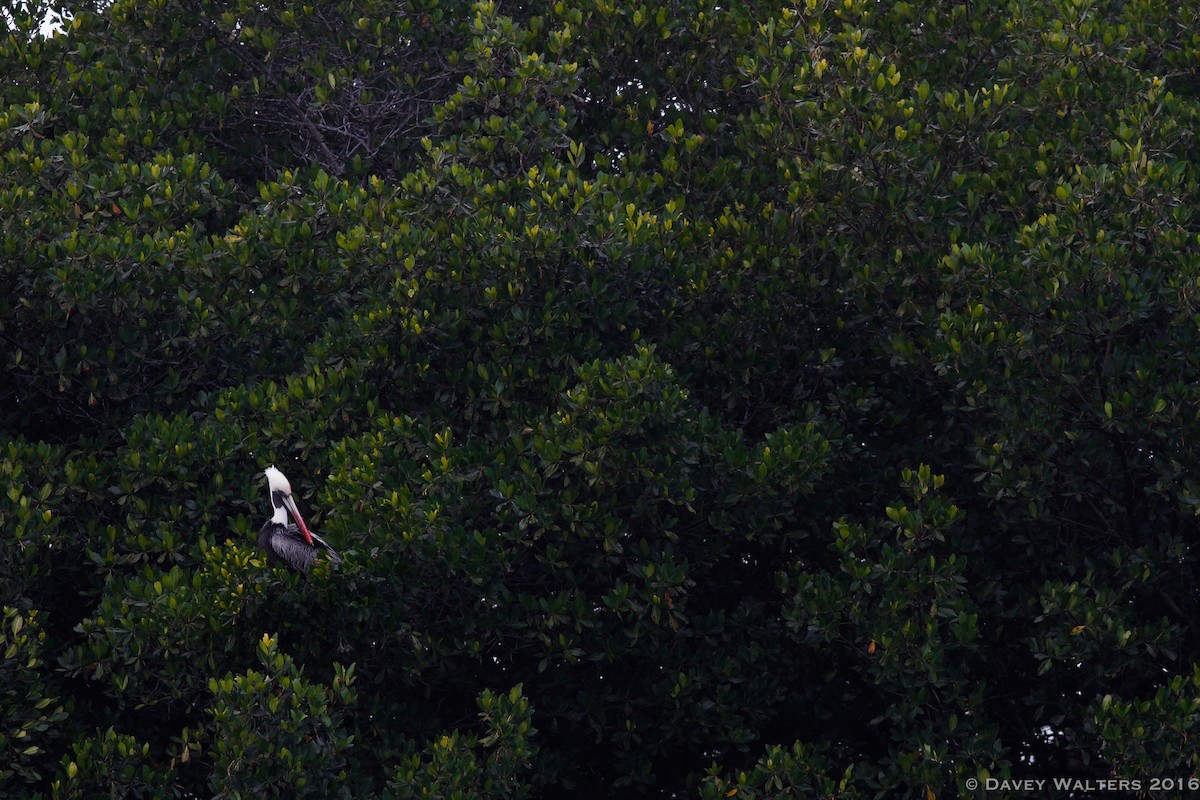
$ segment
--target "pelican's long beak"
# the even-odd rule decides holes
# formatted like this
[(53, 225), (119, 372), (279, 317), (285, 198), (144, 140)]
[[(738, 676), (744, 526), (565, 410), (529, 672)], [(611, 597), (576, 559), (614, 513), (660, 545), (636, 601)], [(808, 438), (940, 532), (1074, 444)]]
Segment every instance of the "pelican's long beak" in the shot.
[(286, 507), (291, 514), (303, 536), (309, 545), (314, 545), (313, 540), (302, 517), (301, 516), (291, 495), (284, 495), (283, 500)]

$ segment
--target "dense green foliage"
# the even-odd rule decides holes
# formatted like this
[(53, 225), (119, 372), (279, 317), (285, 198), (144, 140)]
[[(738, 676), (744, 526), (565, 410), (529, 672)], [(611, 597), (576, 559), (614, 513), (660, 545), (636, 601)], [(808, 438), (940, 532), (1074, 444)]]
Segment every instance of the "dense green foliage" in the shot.
[[(969, 778), (1190, 776), (1200, 770), (1200, 591), (1196, 579), (1200, 500), (1200, 21), (1193, 3), (1084, 0), (981, 2), (810, 0), (797, 4), (580, 0), (533, 4), (436, 0), (280, 3), (120, 0), (73, 4), (65, 33), (38, 35), (44, 5), (17, 3), (0, 50), (0, 787), (3, 797), (686, 797), (947, 797), (968, 795)], [(261, 469), (274, 462), (288, 474), (309, 523), (345, 555), (304, 578), (268, 568), (253, 539), (269, 508)]]

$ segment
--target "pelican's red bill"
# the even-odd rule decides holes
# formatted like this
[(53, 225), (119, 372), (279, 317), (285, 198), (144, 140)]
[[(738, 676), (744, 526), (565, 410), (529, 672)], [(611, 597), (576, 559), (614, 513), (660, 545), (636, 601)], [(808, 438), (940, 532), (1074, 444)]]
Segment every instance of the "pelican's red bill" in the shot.
[(290, 495), (283, 496), (283, 502), (291, 514), (307, 543), (310, 545), (314, 544), (312, 537), (305, 523), (300, 514), (294, 501)]

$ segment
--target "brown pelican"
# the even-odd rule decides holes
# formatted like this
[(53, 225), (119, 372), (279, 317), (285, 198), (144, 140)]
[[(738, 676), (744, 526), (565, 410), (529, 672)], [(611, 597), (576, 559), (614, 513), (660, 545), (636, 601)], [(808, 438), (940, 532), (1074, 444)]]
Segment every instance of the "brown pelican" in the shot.
[[(284, 566), (291, 570), (306, 574), (316, 561), (319, 549), (324, 549), (335, 564), (342, 560), (331, 546), (318, 536), (309, 531), (296, 506), (288, 480), (276, 467), (270, 466), (264, 471), (268, 479), (270, 495), (274, 510), (272, 518), (264, 524), (258, 537), (258, 546), (266, 553), (268, 564)], [(288, 512), (295, 519), (295, 524), (288, 524)]]

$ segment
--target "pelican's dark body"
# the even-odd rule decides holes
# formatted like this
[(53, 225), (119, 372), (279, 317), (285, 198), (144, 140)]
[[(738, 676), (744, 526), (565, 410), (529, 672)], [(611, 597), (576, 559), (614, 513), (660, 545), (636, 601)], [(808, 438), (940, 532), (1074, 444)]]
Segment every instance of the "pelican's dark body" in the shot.
[(306, 574), (317, 560), (319, 550), (324, 549), (334, 563), (339, 563), (341, 559), (335, 551), (322, 539), (310, 532), (314, 543), (310, 545), (304, 538), (296, 525), (290, 524), (285, 526), (269, 520), (262, 528), (258, 537), (258, 547), (266, 553), (268, 564), (272, 566), (283, 566), (294, 571)]

